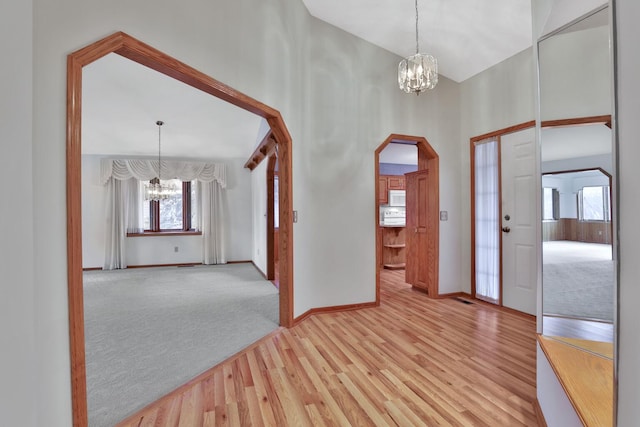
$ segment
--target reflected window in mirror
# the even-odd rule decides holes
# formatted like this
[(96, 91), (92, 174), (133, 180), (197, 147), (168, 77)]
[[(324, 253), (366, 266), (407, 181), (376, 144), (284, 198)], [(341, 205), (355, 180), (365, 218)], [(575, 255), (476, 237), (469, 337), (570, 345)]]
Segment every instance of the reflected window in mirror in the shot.
[(547, 187), (543, 187), (543, 220), (547, 221), (558, 220), (559, 218), (559, 192), (557, 188)]
[(578, 219), (581, 221), (603, 221), (608, 222), (611, 220), (610, 209), (610, 186), (590, 186), (588, 187), (583, 187), (578, 193)]

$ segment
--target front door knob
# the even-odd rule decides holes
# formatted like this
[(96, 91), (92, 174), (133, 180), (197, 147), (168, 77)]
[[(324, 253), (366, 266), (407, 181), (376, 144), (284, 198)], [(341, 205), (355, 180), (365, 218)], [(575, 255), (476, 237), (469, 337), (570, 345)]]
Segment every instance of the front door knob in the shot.
[(503, 227), (502, 230), (503, 232), (508, 233), (512, 230), (509, 229), (511, 228), (507, 226), (505, 227)]

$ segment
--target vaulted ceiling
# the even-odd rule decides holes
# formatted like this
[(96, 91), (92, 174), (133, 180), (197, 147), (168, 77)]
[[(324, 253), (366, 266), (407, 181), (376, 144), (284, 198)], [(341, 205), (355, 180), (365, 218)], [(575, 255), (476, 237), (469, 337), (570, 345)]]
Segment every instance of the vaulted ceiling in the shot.
[[(111, 54), (84, 68), (83, 74), (83, 154), (119, 156), (156, 156), (158, 149), (157, 119), (166, 122), (162, 129), (162, 157), (200, 158), (213, 159), (249, 156), (261, 138), (265, 127), (264, 121), (256, 116), (116, 55)], [(440, 74), (458, 82), (462, 81), (531, 46), (531, 23), (530, 0), (493, 0), (489, 2), (474, 0), (419, 0), (420, 50), (438, 57)], [(318, 18), (403, 57), (415, 53), (415, 0), (303, 0), (310, 13)]]
[[(492, 0), (488, 1), (470, 0), (418, 0), (419, 24), (419, 40), (421, 53), (429, 53), (438, 59), (439, 73), (457, 82), (461, 82), (531, 46), (532, 42), (531, 11), (531, 0)], [(403, 57), (415, 54), (415, 0), (303, 0), (311, 15)]]

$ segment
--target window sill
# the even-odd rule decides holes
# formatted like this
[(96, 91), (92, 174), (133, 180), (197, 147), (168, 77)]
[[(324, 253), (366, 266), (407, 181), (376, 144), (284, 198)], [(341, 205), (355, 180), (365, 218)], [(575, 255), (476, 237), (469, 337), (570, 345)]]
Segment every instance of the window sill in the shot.
[(176, 236), (184, 236), (182, 235), (191, 236), (198, 236), (203, 234), (199, 231), (193, 231), (171, 230), (166, 231), (146, 231), (142, 233), (127, 233), (127, 237), (143, 237)]

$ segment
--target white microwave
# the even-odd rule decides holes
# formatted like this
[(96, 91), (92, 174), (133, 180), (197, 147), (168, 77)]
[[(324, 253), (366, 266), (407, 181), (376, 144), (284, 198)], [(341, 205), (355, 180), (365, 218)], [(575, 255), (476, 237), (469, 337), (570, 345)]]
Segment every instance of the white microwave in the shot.
[(406, 194), (405, 190), (389, 190), (388, 205), (391, 206), (395, 206), (404, 207), (406, 204)]

